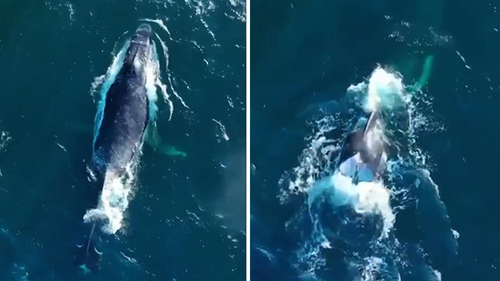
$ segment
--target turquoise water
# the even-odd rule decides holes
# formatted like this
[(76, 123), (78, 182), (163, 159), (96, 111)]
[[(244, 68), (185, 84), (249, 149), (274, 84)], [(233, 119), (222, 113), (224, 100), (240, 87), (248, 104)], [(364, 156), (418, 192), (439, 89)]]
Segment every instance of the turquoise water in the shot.
[[(4, 1), (0, 5), (0, 58), (2, 62), (0, 109), (1, 150), (0, 155), (0, 249), (0, 280), (200, 280), (244, 280), (245, 273), (245, 3), (236, 1)], [(125, 225), (116, 237), (108, 237), (104, 249), (101, 272), (97, 275), (82, 276), (72, 267), (70, 242), (74, 226), (83, 219), (77, 216), (89, 203), (83, 195), (87, 180), (86, 166), (92, 153), (93, 124), (99, 98), (96, 88), (123, 43), (141, 22), (150, 22), (158, 38), (154, 39), (159, 49), (162, 72), (161, 77), (174, 108), (172, 113), (159, 90), (158, 129), (163, 140), (188, 154), (186, 158), (171, 158), (145, 145), (138, 176), (139, 180), (135, 195), (125, 216)], [(165, 57), (160, 41), (168, 48)]]
[[(500, 153), (495, 143), (498, 127), (497, 98), (499, 89), (498, 54), (499, 39), (498, 1), (319, 1), (278, 2), (252, 1), (252, 34), (251, 57), (252, 74), (251, 133), (251, 160), (253, 167), (251, 192), (252, 264), (252, 280), (495, 280), (500, 276), (498, 271), (499, 227), (494, 223), (498, 190), (495, 185), (496, 159)], [(378, 63), (401, 72), (407, 85), (417, 82), (427, 56), (434, 56), (429, 82), (413, 99), (413, 119), (411, 138), (401, 138), (409, 132), (397, 135), (397, 140), (408, 145), (407, 151), (398, 152), (406, 157), (392, 172), (398, 177), (388, 182), (395, 192), (391, 201), (396, 218), (388, 239), (378, 240), (381, 217), (360, 217), (347, 208), (336, 208), (327, 202), (332, 195), (325, 191), (320, 195), (299, 191), (316, 185), (322, 177), (329, 174), (338, 152), (336, 148), (362, 113), (349, 86), (366, 82)], [(404, 116), (406, 112), (397, 112), (396, 116)]]

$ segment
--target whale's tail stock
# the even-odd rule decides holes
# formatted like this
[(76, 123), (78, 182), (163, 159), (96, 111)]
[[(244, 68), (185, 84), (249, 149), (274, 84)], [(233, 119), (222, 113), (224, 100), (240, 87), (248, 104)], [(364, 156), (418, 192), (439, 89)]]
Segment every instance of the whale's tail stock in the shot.
[(90, 231), (86, 226), (87, 230), (78, 239), (75, 246), (75, 252), (74, 256), (76, 265), (85, 273), (89, 273), (91, 272), (95, 273), (99, 271), (100, 267), (100, 263), (102, 254), (99, 250), (100, 239), (96, 232), (96, 224), (92, 223), (90, 226)]

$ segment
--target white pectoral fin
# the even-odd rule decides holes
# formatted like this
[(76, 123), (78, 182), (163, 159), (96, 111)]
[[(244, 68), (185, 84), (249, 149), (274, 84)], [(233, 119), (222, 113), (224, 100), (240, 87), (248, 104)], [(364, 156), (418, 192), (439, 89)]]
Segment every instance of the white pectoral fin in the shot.
[(364, 134), (366, 139), (367, 135), (374, 133), (373, 132), (373, 130), (377, 124), (378, 120), (380, 119), (380, 115), (379, 111), (373, 111), (370, 115), (370, 117), (368, 121), (365, 129), (365, 133)]
[(424, 87), (426, 86), (430, 78), (433, 64), (434, 60), (434, 55), (428, 55), (425, 60), (422, 68), (422, 72), (421, 75), (415, 84), (409, 87), (410, 92), (415, 92), (419, 91)]
[(146, 142), (156, 151), (158, 151), (169, 156), (176, 157), (174, 156), (182, 157), (186, 157), (187, 155), (186, 153), (177, 149), (176, 147), (169, 144), (163, 142), (158, 132), (157, 127), (155, 123), (151, 123), (148, 127), (146, 134)]

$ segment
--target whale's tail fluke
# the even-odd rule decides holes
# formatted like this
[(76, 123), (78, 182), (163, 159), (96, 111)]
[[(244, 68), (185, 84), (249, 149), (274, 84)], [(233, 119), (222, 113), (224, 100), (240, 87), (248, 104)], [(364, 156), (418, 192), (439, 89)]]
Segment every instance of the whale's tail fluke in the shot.
[(100, 268), (100, 263), (102, 252), (99, 252), (97, 242), (97, 236), (95, 230), (96, 225), (92, 224), (91, 230), (84, 235), (77, 243), (75, 247), (75, 262), (78, 267), (83, 270), (84, 273), (89, 273), (91, 272), (96, 273)]

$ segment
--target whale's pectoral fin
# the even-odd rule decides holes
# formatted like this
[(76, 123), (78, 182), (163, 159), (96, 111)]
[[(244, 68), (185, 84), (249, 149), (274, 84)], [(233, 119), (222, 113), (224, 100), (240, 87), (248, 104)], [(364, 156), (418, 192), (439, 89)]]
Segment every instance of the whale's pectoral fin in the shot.
[(157, 129), (156, 124), (150, 124), (149, 128), (148, 128), (146, 137), (146, 141), (155, 151), (159, 151), (164, 154), (174, 157), (176, 156), (181, 157), (186, 157), (187, 155), (186, 153), (177, 149), (176, 147), (166, 143), (162, 143), (162, 141), (161, 137), (160, 137)]
[(183, 158), (187, 156), (188, 155), (184, 152), (179, 150), (175, 147), (171, 145), (167, 144), (163, 144), (158, 147), (158, 149), (159, 151), (165, 154), (173, 157), (178, 156), (183, 157)]
[(426, 58), (422, 68), (422, 73), (420, 77), (417, 82), (413, 85), (409, 87), (410, 92), (415, 92), (420, 90), (424, 87), (425, 87), (428, 82), (430, 78), (433, 63), (434, 59), (434, 55), (428, 55)]

